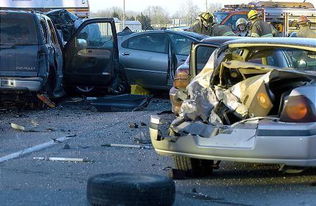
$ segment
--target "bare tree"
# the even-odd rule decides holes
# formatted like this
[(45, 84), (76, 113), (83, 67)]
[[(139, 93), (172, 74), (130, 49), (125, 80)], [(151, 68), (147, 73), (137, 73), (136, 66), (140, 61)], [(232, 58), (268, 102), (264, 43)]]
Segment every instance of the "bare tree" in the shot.
[[(123, 15), (123, 11), (122, 8), (118, 7), (114, 7), (107, 9), (96, 12), (91, 14), (92, 17), (115, 17), (121, 20), (122, 20)], [(126, 15), (126, 20), (135, 20), (138, 13), (134, 11), (126, 11), (125, 17)]]
[(194, 4), (192, 0), (187, 0), (180, 6), (181, 10), (177, 11), (173, 16), (173, 18), (177, 18), (182, 20), (181, 21), (186, 23), (187, 24), (191, 24), (194, 22), (201, 11), (201, 10), (198, 5)]
[(156, 24), (165, 25), (169, 23), (170, 23), (169, 13), (166, 10), (159, 6), (151, 6), (147, 8), (143, 13), (150, 17), (151, 21), (152, 24)]
[(210, 3), (208, 6), (209, 12), (213, 13), (214, 12), (220, 10), (222, 8), (222, 4), (218, 3)]

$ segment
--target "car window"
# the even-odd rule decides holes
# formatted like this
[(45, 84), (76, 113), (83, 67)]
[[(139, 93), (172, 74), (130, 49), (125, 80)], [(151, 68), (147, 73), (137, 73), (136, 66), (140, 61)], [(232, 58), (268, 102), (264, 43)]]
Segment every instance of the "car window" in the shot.
[(57, 35), (54, 27), (51, 21), (48, 21), (48, 23), (51, 33), (51, 39), (53, 44), (58, 45), (59, 45)]
[(163, 53), (167, 53), (168, 40), (166, 35), (162, 34), (145, 34), (147, 35), (142, 35), (129, 39), (127, 44), (127, 48), (131, 49), (147, 51), (154, 52)]
[(237, 29), (236, 27), (236, 23), (239, 18), (241, 18), (248, 19), (246, 14), (236, 14), (234, 15), (233, 15), (230, 17), (229, 18), (226, 22), (225, 25), (229, 26), (233, 29), (231, 30), (235, 30)]
[(228, 13), (226, 12), (215, 12), (214, 15), (214, 21), (218, 24), (220, 24), (228, 15)]
[(188, 56), (190, 52), (192, 42), (194, 41), (190, 39), (181, 35), (173, 34), (169, 34), (170, 37), (175, 49), (176, 55), (183, 55)]
[(113, 48), (113, 37), (112, 28), (110, 23), (91, 23), (83, 28), (79, 33), (76, 38), (78, 39), (85, 40), (86, 43), (88, 48), (94, 48), (109, 49)]
[(46, 44), (48, 41), (48, 35), (47, 31), (48, 29), (46, 23), (44, 19), (41, 19), (40, 22), (41, 28), (43, 35), (43, 39)]
[(213, 52), (215, 51), (216, 47), (206, 46), (200, 46), (197, 48), (196, 55), (196, 63), (197, 73), (199, 73), (204, 67), (208, 61)]
[(20, 14), (10, 13), (2, 12), (4, 13), (0, 13), (0, 44), (8, 44), (23, 45), (27, 45), (38, 44), (37, 33), (37, 31), (35, 21), (33, 16), (28, 14)]

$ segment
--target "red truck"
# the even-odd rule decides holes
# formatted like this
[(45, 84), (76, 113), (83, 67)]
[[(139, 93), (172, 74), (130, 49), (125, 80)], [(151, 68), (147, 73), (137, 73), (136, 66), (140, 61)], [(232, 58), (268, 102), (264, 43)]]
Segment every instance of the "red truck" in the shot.
[(252, 2), (248, 4), (225, 5), (221, 10), (214, 13), (215, 21), (220, 24), (231, 26), (233, 30), (236, 30), (235, 22), (240, 18), (244, 18), (247, 19), (247, 15), (249, 11), (253, 9), (258, 11), (261, 13), (264, 20), (270, 23), (280, 32), (287, 36), (292, 32), (294, 32), (298, 30), (297, 20), (299, 16), (304, 15), (308, 17), (311, 23), (311, 28), (316, 31), (316, 10), (313, 4), (308, 2), (280, 2), (262, 1), (257, 2)]

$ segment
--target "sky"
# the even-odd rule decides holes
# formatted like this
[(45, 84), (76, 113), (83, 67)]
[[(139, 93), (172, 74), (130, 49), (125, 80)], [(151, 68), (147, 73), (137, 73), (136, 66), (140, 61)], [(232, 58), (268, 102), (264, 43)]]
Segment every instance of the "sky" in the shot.
[[(149, 6), (161, 6), (171, 14), (172, 14), (180, 10), (181, 10), (181, 5), (187, 0), (125, 0), (126, 2), (126, 10), (131, 11), (135, 11), (139, 12), (144, 10)], [(97, 12), (95, 11), (104, 10), (113, 7), (122, 7), (123, 3), (123, 0), (89, 0), (90, 2), (90, 7), (92, 12)], [(236, 1), (228, 0), (208, 0), (208, 3), (234, 4), (245, 3), (250, 2), (250, 0), (234, 0)], [(206, 0), (192, 0), (195, 4), (200, 6), (201, 10), (205, 10), (206, 6)], [(312, 3), (316, 6), (316, 0), (306, 0)], [(283, 0), (277, 0), (280, 1), (285, 1)], [(287, 0), (290, 1), (292, 0)]]

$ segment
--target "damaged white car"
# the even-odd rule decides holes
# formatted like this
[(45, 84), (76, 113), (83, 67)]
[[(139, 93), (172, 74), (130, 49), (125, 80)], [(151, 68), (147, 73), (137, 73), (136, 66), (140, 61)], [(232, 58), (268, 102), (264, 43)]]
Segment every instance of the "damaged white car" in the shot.
[(209, 46), (200, 43), (192, 45), (190, 68), (191, 82), (187, 87), (186, 94), (178, 117), (166, 115), (156, 115), (151, 117), (150, 132), (152, 144), (158, 154), (173, 156), (177, 171), (183, 172), (187, 175), (202, 176), (210, 174), (218, 165), (221, 160), (243, 162), (277, 164), (285, 166), (306, 167), (316, 166), (316, 40), (312, 39), (288, 38), (246, 38), (228, 42), (213, 53), (203, 70), (197, 75), (196, 55), (201, 48)]

